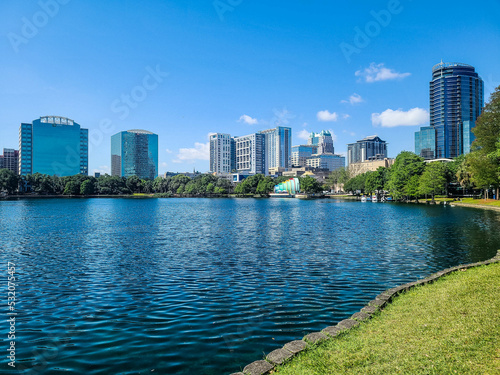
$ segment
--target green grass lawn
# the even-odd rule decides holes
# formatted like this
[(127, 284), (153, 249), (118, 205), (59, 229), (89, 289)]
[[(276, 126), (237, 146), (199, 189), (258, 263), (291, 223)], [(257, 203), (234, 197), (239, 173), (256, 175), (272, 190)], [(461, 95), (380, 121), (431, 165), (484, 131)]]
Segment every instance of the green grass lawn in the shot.
[(419, 287), (399, 296), (380, 313), (374, 316), (372, 320), (364, 322), (347, 332), (303, 352), (283, 366), (279, 366), (275, 372), (281, 375), (288, 374), (436, 374), (500, 374), (500, 264), (496, 263), (453, 273), (431, 284)]
[[(476, 205), (480, 205), (493, 206), (500, 207), (500, 200), (496, 200), (490, 199), (487, 200), (483, 199), (463, 198), (461, 202), (462, 203), (472, 204)], [(460, 202), (461, 201), (457, 202), (460, 203)]]

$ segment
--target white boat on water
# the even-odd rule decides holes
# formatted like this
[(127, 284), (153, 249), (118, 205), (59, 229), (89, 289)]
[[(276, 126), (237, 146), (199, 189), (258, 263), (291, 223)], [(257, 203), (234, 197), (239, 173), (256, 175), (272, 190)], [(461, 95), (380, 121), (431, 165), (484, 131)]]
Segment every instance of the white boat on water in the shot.
[(373, 201), (371, 202), (378, 202), (377, 196), (373, 196), (371, 200)]
[(361, 202), (366, 202), (371, 200), (371, 199), (370, 197), (362, 196), (361, 198)]

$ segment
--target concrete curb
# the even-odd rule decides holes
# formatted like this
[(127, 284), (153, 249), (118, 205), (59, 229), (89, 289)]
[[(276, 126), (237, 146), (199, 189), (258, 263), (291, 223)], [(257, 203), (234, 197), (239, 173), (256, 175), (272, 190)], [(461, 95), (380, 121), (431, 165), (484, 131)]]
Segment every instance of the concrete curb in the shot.
[(352, 315), (351, 318), (340, 321), (337, 325), (327, 327), (320, 332), (314, 332), (307, 335), (301, 340), (294, 340), (275, 350), (268, 354), (264, 360), (255, 361), (244, 367), (242, 372), (233, 373), (230, 375), (263, 375), (268, 374), (278, 365), (280, 365), (302, 351), (309, 347), (326, 340), (331, 340), (341, 333), (359, 325), (361, 321), (366, 321), (392, 301), (394, 297), (415, 287), (431, 283), (444, 276), (457, 271), (494, 263), (500, 263), (500, 250), (498, 250), (496, 256), (490, 259), (485, 261), (452, 267), (433, 274), (423, 279), (405, 284), (385, 291), (380, 294), (359, 312)]

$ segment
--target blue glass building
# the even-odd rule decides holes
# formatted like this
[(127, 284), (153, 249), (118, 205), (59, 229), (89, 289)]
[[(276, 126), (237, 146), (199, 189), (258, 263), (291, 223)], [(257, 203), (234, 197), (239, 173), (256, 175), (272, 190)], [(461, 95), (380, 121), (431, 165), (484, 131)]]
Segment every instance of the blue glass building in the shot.
[(436, 143), (436, 131), (434, 127), (429, 126), (427, 127), (421, 127), (419, 132), (415, 132), (415, 153), (425, 159), (435, 159)]
[(436, 147), (435, 158), (453, 158), (470, 151), (470, 146), (474, 139), (472, 131), (476, 120), (480, 115), (484, 104), (484, 83), (472, 66), (460, 63), (439, 63), (432, 68), (432, 79), (430, 83), (430, 126), (436, 130)]
[(80, 174), (88, 175), (88, 129), (81, 128), (81, 126), (72, 120), (64, 117), (54, 116), (45, 116), (30, 123), (22, 123), (20, 127), (19, 136), (19, 174), (24, 175), (38, 173), (61, 176), (68, 176)]
[(135, 175), (142, 179), (155, 179), (158, 175), (158, 135), (145, 130), (135, 129), (132, 130), (119, 132), (111, 137), (111, 171), (113, 176), (129, 177)]

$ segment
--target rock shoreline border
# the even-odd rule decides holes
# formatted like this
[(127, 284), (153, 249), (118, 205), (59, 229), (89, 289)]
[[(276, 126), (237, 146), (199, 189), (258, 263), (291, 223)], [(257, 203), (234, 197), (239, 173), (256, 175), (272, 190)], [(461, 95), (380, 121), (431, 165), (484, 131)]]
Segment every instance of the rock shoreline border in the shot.
[(378, 295), (364, 307), (349, 318), (341, 321), (336, 325), (326, 327), (320, 332), (313, 332), (308, 334), (301, 340), (295, 340), (287, 343), (281, 348), (276, 349), (266, 355), (265, 359), (255, 361), (245, 366), (242, 371), (233, 373), (230, 375), (265, 375), (270, 373), (270, 371), (287, 361), (310, 346), (325, 340), (333, 339), (341, 333), (346, 331), (360, 324), (360, 322), (368, 320), (377, 312), (383, 310), (392, 300), (395, 297), (403, 292), (407, 292), (415, 287), (432, 283), (442, 277), (457, 271), (495, 263), (500, 263), (500, 250), (498, 250), (496, 256), (485, 261), (451, 267), (435, 273), (423, 279), (408, 283), (386, 290)]

